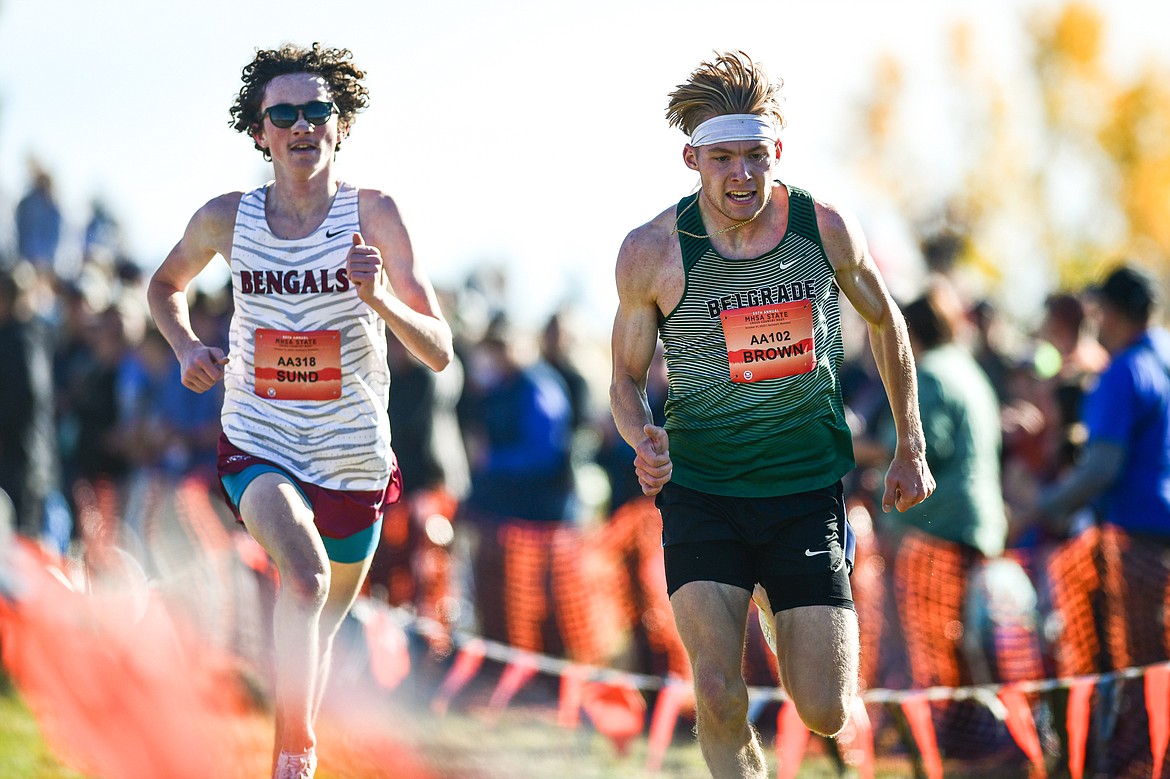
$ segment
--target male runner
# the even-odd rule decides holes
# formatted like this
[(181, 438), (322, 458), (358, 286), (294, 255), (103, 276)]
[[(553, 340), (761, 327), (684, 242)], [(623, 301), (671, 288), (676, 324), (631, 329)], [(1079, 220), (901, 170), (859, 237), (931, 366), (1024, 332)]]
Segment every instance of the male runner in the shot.
[[(334, 156), (368, 97), (349, 50), (312, 46), (260, 51), (243, 70), (243, 85), (231, 110), (235, 130), (248, 134), (273, 166), (274, 180), (248, 193), (232, 192), (212, 199), (195, 213), (181, 239), (153, 276), (148, 291), (152, 314), (182, 365), (184, 385), (200, 393), (225, 380), (219, 459), (220, 477), (234, 512), (273, 559), (281, 577), (274, 611), (277, 718), (274, 778), (312, 778), (316, 765), (314, 721), (326, 681), (332, 641), (367, 572), (377, 542), (384, 506), (398, 499), (401, 481), (390, 442), (386, 329), (431, 370), (440, 370), (452, 359), (452, 334), (438, 307), (432, 285), (414, 263), (410, 242), (394, 202), (379, 190), (358, 189), (334, 178)], [(235, 309), (228, 352), (200, 340), (191, 328), (185, 291), (192, 280), (218, 254), (231, 268)]]
[[(867, 322), (872, 347), (893, 411), (899, 439), (885, 482), (884, 508), (905, 510), (928, 497), (935, 485), (926, 463), (913, 360), (904, 324), (852, 216), (774, 178), (781, 151), (778, 87), (745, 53), (735, 51), (703, 63), (670, 96), (666, 118), (691, 138), (682, 151), (685, 165), (700, 174), (701, 189), (629, 234), (620, 249), (616, 269), (619, 304), (613, 328), (611, 403), (618, 430), (635, 450), (635, 465), (644, 493), (656, 497), (662, 515), (665, 564), (671, 604), (694, 670), (699, 744), (714, 777), (765, 777), (765, 763), (759, 740), (747, 720), (748, 696), (741, 669), (748, 602), (759, 582), (772, 608), (781, 683), (809, 729), (831, 736), (843, 728), (857, 687), (859, 638), (849, 579), (850, 542), (840, 480), (855, 464), (837, 375), (843, 356), (837, 296), (842, 291)], [(654, 426), (645, 395), (647, 372), (660, 336), (670, 378), (665, 427)]]

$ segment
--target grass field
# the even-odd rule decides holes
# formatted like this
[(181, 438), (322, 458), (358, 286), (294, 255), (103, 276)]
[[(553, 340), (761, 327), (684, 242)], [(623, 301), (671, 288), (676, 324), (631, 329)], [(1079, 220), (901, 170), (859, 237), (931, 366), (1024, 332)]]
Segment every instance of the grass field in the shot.
[[(378, 712), (365, 711), (363, 727), (341, 726), (324, 722), (320, 730), (320, 763), (317, 779), (388, 779), (399, 776), (402, 752), (408, 752), (435, 776), (450, 779), (532, 779), (548, 777), (571, 777), (575, 779), (645, 779), (705, 779), (709, 777), (695, 743), (684, 734), (678, 734), (666, 755), (661, 772), (648, 775), (644, 769), (648, 746), (644, 738), (635, 740), (624, 756), (618, 754), (609, 740), (585, 726), (570, 730), (555, 725), (555, 708), (525, 705), (506, 710), (494, 720), (481, 710), (455, 711), (441, 718), (429, 713), (387, 708)], [(105, 779), (74, 772), (52, 754), (42, 738), (35, 719), (16, 692), (5, 686), (0, 694), (0, 777), (19, 779)], [(240, 778), (266, 779), (271, 723), (266, 713), (257, 712), (236, 722), (237, 741), (251, 746), (237, 764)], [(802, 779), (826, 779), (839, 776), (827, 757), (809, 754), (797, 775)], [(908, 777), (907, 766), (879, 766), (878, 778)], [(775, 753), (769, 755), (769, 773), (775, 775)], [(846, 776), (857, 776), (852, 768)]]
[(63, 767), (51, 754), (41, 738), (36, 722), (20, 700), (10, 688), (5, 687), (0, 693), (0, 776), (24, 779), (82, 779), (82, 775)]
[[(215, 779), (266, 779), (270, 774), (273, 722), (264, 700), (266, 684), (247, 685), (252, 695), (234, 695), (232, 681), (243, 681), (214, 663), (185, 665), (174, 625), (163, 617), (162, 606), (139, 614), (128, 612), (113, 598), (80, 602), (57, 585), (57, 579), (43, 576), (41, 593), (61, 595), (54, 608), (32, 609), (14, 624), (21, 638), (5, 661), (17, 663), (11, 677), (0, 671), (0, 779), (150, 779), (188, 779), (195, 763), (213, 764)], [(482, 670), (452, 702), (448, 715), (435, 715), (429, 705), (447, 670), (445, 664), (412, 663), (410, 675), (391, 692), (371, 678), (364, 633), (356, 622), (341, 634), (335, 650), (333, 676), (318, 728), (319, 779), (415, 779), (400, 766), (412, 760), (426, 779), (590, 779), (660, 777), (705, 779), (709, 775), (687, 722), (681, 722), (656, 774), (646, 773), (648, 743), (644, 729), (623, 755), (583, 717), (577, 728), (556, 725), (559, 678), (537, 676), (499, 713), (486, 708), (501, 669)], [(838, 775), (827, 758), (812, 753), (803, 761), (799, 777), (813, 779)], [(768, 743), (769, 775), (775, 775), (776, 754)], [(34, 682), (22, 698), (14, 681)], [(878, 773), (883, 778), (908, 775), (905, 769)], [(161, 763), (176, 764), (175, 770), (158, 768)], [(38, 722), (32, 711), (49, 714)]]

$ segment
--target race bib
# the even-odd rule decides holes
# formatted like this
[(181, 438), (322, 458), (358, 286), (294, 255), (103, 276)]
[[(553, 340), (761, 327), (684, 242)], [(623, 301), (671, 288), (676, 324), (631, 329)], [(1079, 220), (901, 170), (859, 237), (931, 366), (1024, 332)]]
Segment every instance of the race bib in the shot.
[(254, 364), (255, 372), (254, 391), (258, 396), (279, 400), (329, 400), (341, 397), (340, 331), (330, 330), (299, 332), (265, 329), (256, 329), (255, 334), (255, 349)]
[(738, 383), (749, 383), (807, 373), (813, 370), (815, 362), (811, 302), (806, 299), (792, 302), (725, 310), (720, 315), (726, 343), (731, 381)]

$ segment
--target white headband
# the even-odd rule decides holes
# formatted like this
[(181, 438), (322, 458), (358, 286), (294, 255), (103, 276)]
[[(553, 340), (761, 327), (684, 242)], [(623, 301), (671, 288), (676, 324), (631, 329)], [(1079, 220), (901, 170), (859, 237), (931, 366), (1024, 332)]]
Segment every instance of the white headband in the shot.
[(695, 128), (690, 141), (690, 146), (697, 147), (719, 142), (742, 141), (757, 141), (775, 143), (778, 139), (778, 134), (772, 122), (764, 117), (752, 114), (727, 114), (714, 117), (703, 122)]

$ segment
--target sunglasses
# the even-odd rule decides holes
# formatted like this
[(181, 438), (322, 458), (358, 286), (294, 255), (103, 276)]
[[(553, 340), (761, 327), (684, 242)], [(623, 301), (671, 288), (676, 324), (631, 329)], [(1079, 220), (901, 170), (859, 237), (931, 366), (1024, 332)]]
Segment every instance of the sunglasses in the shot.
[(262, 117), (267, 116), (275, 127), (285, 129), (294, 125), (302, 113), (306, 121), (313, 125), (318, 126), (322, 125), (329, 121), (335, 109), (333, 102), (320, 101), (314, 101), (297, 105), (286, 103), (275, 104), (262, 111)]

